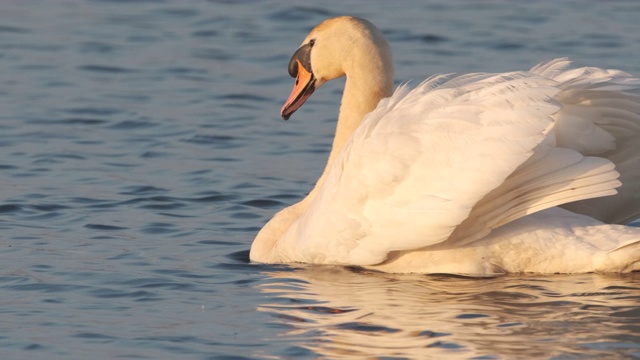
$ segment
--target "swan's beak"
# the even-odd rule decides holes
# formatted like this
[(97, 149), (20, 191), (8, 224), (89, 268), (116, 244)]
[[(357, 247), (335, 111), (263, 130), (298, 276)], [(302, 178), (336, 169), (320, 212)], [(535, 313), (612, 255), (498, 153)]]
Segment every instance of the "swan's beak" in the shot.
[(291, 115), (311, 96), (315, 89), (316, 80), (313, 74), (303, 66), (301, 62), (296, 59), (297, 63), (297, 72), (295, 84), (291, 93), (281, 110), (281, 115), (284, 120), (288, 120)]

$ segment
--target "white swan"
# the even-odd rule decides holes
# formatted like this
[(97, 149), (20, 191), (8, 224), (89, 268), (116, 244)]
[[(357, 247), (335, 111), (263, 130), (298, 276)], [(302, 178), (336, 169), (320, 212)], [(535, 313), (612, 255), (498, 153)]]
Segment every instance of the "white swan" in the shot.
[(392, 94), (393, 71), (390, 50), (380, 31), (366, 20), (338, 16), (315, 27), (292, 57), (288, 72), (297, 79), (292, 93), (281, 111), (286, 120), (323, 82), (343, 76), (347, 77), (333, 146), (325, 170), (312, 191), (304, 200), (277, 213), (261, 230), (251, 246), (250, 257), (253, 262), (274, 263), (303, 262), (307, 263), (356, 265), (388, 272), (451, 273), (478, 275), (511, 272), (562, 273), (591, 272), (625, 272), (640, 268), (640, 228), (616, 225), (640, 217), (640, 81), (621, 71), (591, 68), (565, 70), (569, 63), (566, 59), (553, 60), (523, 72), (432, 77), (412, 90), (402, 85)]

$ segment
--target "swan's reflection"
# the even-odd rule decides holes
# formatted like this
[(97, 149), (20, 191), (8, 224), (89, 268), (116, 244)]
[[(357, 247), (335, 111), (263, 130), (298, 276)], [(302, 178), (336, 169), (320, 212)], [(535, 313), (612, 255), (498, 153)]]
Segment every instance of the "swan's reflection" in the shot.
[(448, 276), (401, 275), (385, 274), (339, 267), (308, 266), (291, 271), (269, 271), (269, 280), (260, 285), (268, 301), (257, 309), (273, 314), (276, 323), (284, 329), (281, 337), (321, 356), (329, 358), (357, 358), (386, 356), (416, 358), (465, 358), (479, 356), (517, 358), (547, 357), (561, 355), (628, 355), (639, 352), (640, 318), (640, 273), (623, 276), (607, 276), (592, 274), (565, 276), (537, 277), (530, 276), (487, 278), (468, 278)]

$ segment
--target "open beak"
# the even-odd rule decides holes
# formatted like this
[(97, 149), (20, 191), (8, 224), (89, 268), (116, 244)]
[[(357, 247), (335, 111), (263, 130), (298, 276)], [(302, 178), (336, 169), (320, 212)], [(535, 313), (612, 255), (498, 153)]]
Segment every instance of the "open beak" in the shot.
[(296, 59), (297, 63), (297, 71), (296, 80), (292, 91), (289, 97), (281, 109), (281, 115), (284, 120), (288, 120), (291, 115), (311, 96), (315, 89), (316, 80), (313, 74), (307, 69), (303, 65), (300, 61)]

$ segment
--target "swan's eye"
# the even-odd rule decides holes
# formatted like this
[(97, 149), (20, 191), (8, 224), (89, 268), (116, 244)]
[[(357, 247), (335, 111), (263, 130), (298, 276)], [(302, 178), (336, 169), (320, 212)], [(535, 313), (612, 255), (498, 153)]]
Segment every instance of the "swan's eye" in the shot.
[(311, 39), (309, 42), (309, 46), (312, 47), (313, 47), (313, 46), (315, 43), (315, 39)]

